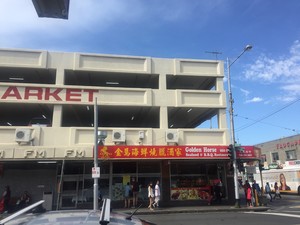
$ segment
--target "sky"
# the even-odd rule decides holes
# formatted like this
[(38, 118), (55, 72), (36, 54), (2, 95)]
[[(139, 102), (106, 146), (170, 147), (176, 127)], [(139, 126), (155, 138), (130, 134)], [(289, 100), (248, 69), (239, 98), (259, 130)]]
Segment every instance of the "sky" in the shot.
[[(31, 0), (0, 0), (0, 48), (11, 49), (34, 49), (50, 51), (145, 56), (163, 58), (179, 58), (213, 60), (217, 59), (224, 61), (225, 74), (224, 87), (227, 92), (227, 73), (226, 64), (227, 58), (232, 62), (242, 53), (246, 45), (253, 45), (252, 49), (246, 52), (230, 66), (230, 73), (233, 99), (235, 136), (237, 142), (243, 145), (253, 145), (299, 134), (300, 128), (300, 0), (294, 0), (162, 0), (70, 0), (69, 19), (39, 18), (36, 12)], [(210, 52), (219, 52), (215, 54)]]

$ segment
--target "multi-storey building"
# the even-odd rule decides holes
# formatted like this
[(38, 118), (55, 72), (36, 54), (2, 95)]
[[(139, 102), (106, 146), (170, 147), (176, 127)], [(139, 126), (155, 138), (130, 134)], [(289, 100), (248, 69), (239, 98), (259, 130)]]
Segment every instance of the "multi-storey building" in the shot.
[(278, 139), (267, 142), (261, 143), (256, 145), (256, 147), (260, 148), (264, 163), (265, 163), (265, 167), (284, 167), (284, 165), (291, 165), (295, 162), (299, 163), (299, 159), (300, 151), (299, 147), (300, 145), (300, 135), (293, 135), (295, 136), (291, 136)]
[(92, 203), (93, 189), (92, 171), (95, 137), (98, 132), (94, 128), (95, 115), (94, 105), (98, 110), (98, 131), (107, 133), (107, 138), (97, 150), (101, 174), (99, 181), (100, 190), (103, 196), (110, 197), (115, 204), (123, 202), (123, 186), (133, 178), (137, 178), (140, 188), (139, 201), (147, 200), (147, 184), (160, 179), (162, 191), (162, 203), (169, 204), (176, 200), (201, 200), (206, 199), (207, 188), (217, 179), (223, 180), (225, 189), (233, 180), (227, 169), (229, 161), (226, 148), (230, 141), (226, 118), (226, 100), (223, 85), (224, 70), (222, 61), (208, 60), (174, 59), (112, 55), (107, 55), (29, 50), (0, 49), (0, 188), (10, 184), (13, 196), (17, 197), (25, 190), (31, 193), (33, 201), (42, 198), (47, 198), (47, 208), (59, 208), (84, 207)]

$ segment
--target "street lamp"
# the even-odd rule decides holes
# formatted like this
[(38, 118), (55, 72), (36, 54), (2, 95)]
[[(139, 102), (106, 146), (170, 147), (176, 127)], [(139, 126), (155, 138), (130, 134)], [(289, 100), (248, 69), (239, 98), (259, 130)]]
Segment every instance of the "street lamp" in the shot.
[(100, 177), (100, 168), (98, 165), (98, 146), (103, 146), (104, 144), (105, 139), (107, 136), (107, 132), (105, 131), (98, 131), (98, 112), (97, 97), (95, 98), (94, 109), (94, 153), (93, 151), (94, 157), (94, 166), (92, 169), (92, 178), (94, 178), (93, 193), (93, 208), (94, 210), (98, 210), (98, 202), (99, 192), (98, 181)]
[(232, 95), (231, 87), (230, 68), (245, 52), (251, 50), (252, 48), (252, 46), (250, 45), (246, 45), (246, 46), (244, 49), (236, 59), (231, 63), (230, 62), (229, 58), (227, 58), (227, 66), (228, 78), (227, 76), (228, 82), (228, 87), (229, 103), (229, 107), (230, 107), (229, 111), (230, 117), (231, 137), (231, 143), (233, 146), (234, 151), (233, 152), (233, 164), (234, 176), (235, 196), (235, 201), (236, 199), (235, 206), (240, 209), (239, 187), (238, 186), (238, 176), (237, 163), (235, 145), (236, 142), (235, 139), (234, 120), (233, 115), (233, 105), (234, 101)]

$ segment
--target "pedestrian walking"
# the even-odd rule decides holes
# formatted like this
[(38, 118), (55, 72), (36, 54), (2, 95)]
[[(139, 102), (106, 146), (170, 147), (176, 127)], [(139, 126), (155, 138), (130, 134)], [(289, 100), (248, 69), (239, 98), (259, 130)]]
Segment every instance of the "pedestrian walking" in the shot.
[(256, 180), (254, 180), (252, 185), (252, 189), (255, 190), (258, 195), (260, 195), (261, 191), (261, 189), (259, 185), (259, 184), (256, 183)]
[(251, 187), (249, 183), (247, 183), (246, 191), (246, 195), (247, 205), (248, 207), (252, 207), (253, 206), (252, 203), (252, 191)]
[(127, 182), (126, 186), (125, 184), (124, 199), (124, 204), (125, 202), (124, 207), (125, 208), (130, 208), (131, 193), (132, 193), (131, 187), (129, 182)]
[(153, 192), (152, 182), (150, 182), (148, 186), (148, 192), (149, 204), (148, 208), (151, 210), (153, 210), (154, 193)]
[(281, 199), (281, 197), (278, 184), (276, 183), (278, 182), (275, 182), (274, 187), (275, 193), (273, 198), (275, 201), (276, 197), (277, 197)]
[(267, 199), (268, 197), (271, 203), (272, 201), (271, 188), (270, 189), (269, 182), (266, 182), (265, 189), (265, 193), (266, 191)]
[(254, 180), (252, 185), (253, 195), (254, 202), (257, 207), (259, 204), (259, 199), (258, 201), (260, 194), (261, 196), (261, 190), (259, 184), (256, 183), (256, 180)]
[(245, 180), (245, 183), (243, 184), (244, 194), (245, 192), (246, 205), (247, 203), (247, 188), (249, 183), (248, 180)]
[(132, 192), (133, 204), (133, 209), (134, 207), (135, 209), (138, 204), (139, 187), (139, 185), (137, 181), (136, 181), (134, 177), (133, 176), (131, 184), (132, 188)]
[(155, 187), (155, 197), (153, 205), (153, 207), (159, 207), (160, 195), (161, 195), (159, 183), (159, 180), (157, 180)]

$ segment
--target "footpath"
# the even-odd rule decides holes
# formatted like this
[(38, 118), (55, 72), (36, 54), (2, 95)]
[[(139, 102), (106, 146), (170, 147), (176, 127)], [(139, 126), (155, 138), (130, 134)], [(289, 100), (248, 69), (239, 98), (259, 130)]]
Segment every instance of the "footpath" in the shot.
[(240, 207), (236, 207), (233, 205), (226, 204), (225, 202), (220, 205), (216, 205), (190, 206), (184, 206), (164, 207), (154, 208), (154, 210), (151, 210), (147, 208), (143, 207), (139, 208), (131, 208), (113, 209), (114, 212), (121, 212), (127, 214), (141, 215), (156, 214), (185, 213), (196, 213), (217, 212), (239, 212), (252, 211), (259, 212), (266, 211), (270, 209), (270, 207), (266, 206), (247, 207), (246, 205), (241, 205)]

